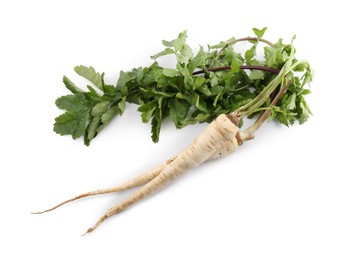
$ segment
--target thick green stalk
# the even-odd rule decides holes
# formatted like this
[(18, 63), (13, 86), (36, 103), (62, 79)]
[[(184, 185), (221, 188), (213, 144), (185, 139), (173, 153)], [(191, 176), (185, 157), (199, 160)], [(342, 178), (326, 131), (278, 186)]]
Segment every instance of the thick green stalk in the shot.
[(282, 83), (284, 79), (294, 66), (292, 66), (293, 57), (294, 57), (295, 50), (293, 46), (291, 46), (291, 52), (289, 57), (277, 76), (263, 89), (261, 93), (260, 93), (252, 100), (246, 104), (242, 106), (235, 111), (236, 115), (241, 116), (239, 117), (248, 116), (256, 112), (258, 108), (262, 106), (270, 97), (277, 87)]
[(271, 113), (274, 105), (275, 106), (278, 103), (280, 99), (287, 89), (291, 82), (292, 81), (288, 81), (288, 83), (285, 77), (284, 79), (281, 85), (283, 85), (282, 86), (277, 94), (274, 98), (271, 103), (259, 117), (255, 122), (255, 123), (250, 126), (250, 127), (243, 131), (244, 132), (244, 136), (252, 137), (253, 135), (258, 129), (267, 119)]

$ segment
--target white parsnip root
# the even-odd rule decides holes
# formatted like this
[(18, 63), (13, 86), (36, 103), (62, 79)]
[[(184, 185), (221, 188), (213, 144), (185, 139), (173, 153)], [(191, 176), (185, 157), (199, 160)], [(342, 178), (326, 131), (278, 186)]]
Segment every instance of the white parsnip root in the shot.
[(112, 216), (119, 213), (148, 195), (163, 187), (167, 183), (173, 180), (190, 169), (198, 166), (207, 160), (221, 158), (229, 154), (234, 152), (243, 140), (237, 124), (239, 119), (234, 116), (221, 114), (217, 117), (190, 145), (176, 156), (171, 158), (154, 168), (117, 187), (98, 190), (81, 194), (71, 199), (65, 201), (47, 210), (34, 213), (37, 214), (47, 212), (55, 209), (63, 205), (81, 198), (96, 195), (122, 191), (145, 184), (130, 196), (113, 206), (97, 221), (95, 225), (88, 229), (86, 233), (93, 232), (103, 221)]

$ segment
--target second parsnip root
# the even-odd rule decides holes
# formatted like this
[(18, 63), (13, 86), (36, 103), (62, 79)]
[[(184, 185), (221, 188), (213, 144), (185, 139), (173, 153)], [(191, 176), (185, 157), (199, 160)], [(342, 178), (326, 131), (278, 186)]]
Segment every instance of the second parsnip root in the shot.
[(190, 169), (198, 166), (207, 160), (221, 158), (235, 151), (240, 144), (242, 143), (243, 139), (240, 135), (239, 129), (237, 125), (238, 121), (237, 117), (222, 114), (215, 119), (190, 145), (176, 156), (169, 159), (152, 169), (119, 186), (111, 188), (98, 190), (92, 192), (84, 193), (61, 203), (54, 207), (44, 211), (35, 213), (43, 213), (57, 208), (65, 204), (84, 197), (121, 191), (145, 184), (130, 196), (113, 206), (97, 221), (95, 225), (88, 229), (86, 233), (92, 232), (105, 220), (111, 216), (119, 213), (148, 195), (163, 187), (167, 183), (173, 180)]

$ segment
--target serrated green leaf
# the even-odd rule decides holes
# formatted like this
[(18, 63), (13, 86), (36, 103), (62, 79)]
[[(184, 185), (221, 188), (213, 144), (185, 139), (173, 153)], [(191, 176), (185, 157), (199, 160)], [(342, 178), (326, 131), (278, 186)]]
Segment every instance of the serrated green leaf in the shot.
[(154, 96), (163, 97), (171, 97), (175, 95), (175, 93), (171, 93), (160, 91), (155, 90), (151, 88), (149, 88), (145, 90), (143, 88), (142, 91), (144, 91), (146, 93), (150, 94)]
[(173, 47), (173, 46), (172, 42), (164, 40), (162, 40), (162, 44), (167, 47)]
[(179, 72), (184, 76), (184, 84), (185, 88), (189, 90), (193, 88), (192, 87), (194, 83), (194, 79), (192, 73), (185, 67), (178, 63), (176, 67)]
[(138, 109), (139, 112), (142, 112), (141, 117), (142, 117), (142, 121), (143, 123), (147, 123), (149, 121), (158, 105), (158, 100), (154, 100), (154, 101), (141, 105)]
[(213, 93), (208, 87), (206, 84), (205, 84), (201, 85), (201, 86), (197, 88), (197, 91), (206, 96), (207, 97), (211, 96), (212, 94), (213, 96)]
[(262, 28), (261, 30), (256, 28), (253, 28), (253, 31), (254, 33), (259, 39), (263, 37), (264, 34), (267, 29), (267, 27)]
[(104, 95), (112, 96), (113, 97), (116, 93), (116, 88), (112, 85), (104, 85), (103, 88)]
[(162, 74), (168, 77), (173, 77), (179, 74), (179, 72), (175, 69), (164, 68), (162, 71)]
[(103, 114), (99, 114), (95, 116), (91, 119), (87, 128), (85, 132), (84, 139), (84, 144), (88, 146), (89, 146), (91, 142), (97, 135), (100, 132), (111, 122), (114, 117), (121, 113), (119, 108), (116, 106), (112, 106), (107, 109)]
[(252, 70), (250, 74), (249, 75), (250, 80), (260, 80), (264, 79), (265, 75), (266, 74), (262, 71), (258, 70)]
[(216, 86), (212, 88), (211, 89), (211, 94), (213, 95), (217, 95), (218, 93), (222, 93), (224, 91), (224, 87), (222, 86)]
[(194, 83), (192, 89), (195, 90), (199, 88), (208, 81), (206, 78), (202, 77), (196, 77), (194, 81)]
[(88, 122), (90, 109), (94, 106), (94, 103), (88, 101), (82, 93), (77, 93), (74, 95), (69, 95), (63, 96), (57, 99), (55, 103), (56, 103), (57, 107), (66, 111), (65, 113), (55, 118), (54, 129), (55, 132), (61, 135), (72, 135), (73, 139), (75, 139), (83, 135), (85, 131)]
[(294, 93), (287, 99), (286, 104), (287, 102), (286, 107), (286, 108), (290, 110), (294, 110), (296, 106), (296, 94)]
[(204, 51), (202, 46), (200, 46), (200, 48), (198, 52), (194, 58), (189, 60), (188, 68), (191, 73), (197, 68), (204, 68), (206, 61), (207, 53), (205, 52)]
[(125, 110), (126, 106), (126, 97), (123, 97), (118, 103), (118, 107), (120, 111), (120, 114), (123, 114)]
[(73, 139), (76, 139), (80, 137), (84, 134), (86, 126), (88, 119), (88, 111), (83, 112), (79, 113), (76, 111), (68, 111), (63, 114), (55, 118), (54, 129), (53, 129), (57, 134), (64, 135), (71, 135)]
[(212, 88), (218, 85), (219, 81), (219, 78), (215, 73), (211, 72), (210, 75), (211, 73), (210, 78), (210, 84)]
[(157, 142), (159, 141), (160, 132), (162, 121), (161, 111), (160, 108), (157, 108), (155, 112), (155, 116), (152, 118), (151, 125), (151, 130), (152, 136), (151, 134), (152, 141), (156, 143)]
[(233, 37), (225, 41), (221, 41), (219, 44), (213, 45), (210, 46), (210, 49), (217, 49), (222, 48), (228, 44), (234, 43), (236, 39), (237, 38)]
[(133, 75), (134, 73), (134, 77), (139, 85), (140, 83), (141, 85), (141, 82), (144, 76), (144, 72), (142, 67), (137, 67), (139, 68), (134, 68), (132, 71)]
[(109, 101), (105, 101), (97, 104), (92, 108), (90, 113), (92, 117), (95, 117), (100, 116), (107, 111), (108, 108), (110, 103)]
[(180, 99), (174, 99), (169, 102), (170, 110), (170, 116), (177, 128), (180, 128), (184, 119), (187, 117), (189, 109), (190, 109), (190, 105), (187, 101)]
[(304, 100), (301, 100), (298, 104), (297, 110), (298, 112), (298, 120), (300, 124), (301, 124), (305, 123), (308, 119), (311, 113), (311, 111), (307, 104)]
[(181, 49), (179, 53), (176, 54), (178, 62), (185, 65), (186, 66), (193, 55), (192, 50), (189, 45), (185, 44), (183, 48)]
[[(106, 125), (116, 116), (121, 113), (121, 112), (120, 108), (116, 106), (111, 106), (101, 117), (101, 122), (105, 125)], [(102, 130), (100, 129), (97, 131), (99, 132)]]
[(119, 114), (121, 114), (121, 112), (120, 108), (116, 106), (111, 106), (101, 117), (101, 124), (96, 130), (97, 133), (101, 132), (101, 130), (105, 128), (112, 120), (113, 118)]
[(103, 77), (101, 74), (97, 73), (93, 67), (88, 67), (81, 65), (80, 66), (76, 66), (74, 69), (76, 73), (85, 78), (95, 85), (98, 89), (102, 90), (102, 87)]
[(124, 85), (128, 83), (131, 79), (130, 75), (127, 73), (123, 71), (120, 71), (120, 74), (117, 82), (117, 86), (119, 86), (119, 87)]
[(91, 95), (89, 96), (93, 96), (99, 98), (102, 96), (94, 89), (94, 88), (88, 85), (87, 86), (87, 87), (90, 92), (87, 92), (85, 93), (87, 94), (89, 93)]
[(176, 52), (183, 48), (185, 44), (187, 35), (187, 33), (188, 32), (184, 31), (180, 33), (177, 38), (171, 41), (171, 43), (174, 48)]
[(74, 95), (69, 95), (63, 96), (59, 98), (55, 101), (56, 106), (61, 109), (64, 110), (83, 111), (87, 110), (90, 106), (89, 101), (87, 101), (83, 94), (78, 93)]
[(209, 114), (205, 114), (199, 113), (201, 114), (198, 114), (194, 117), (188, 118), (184, 120), (181, 126), (181, 128), (182, 128), (188, 125), (199, 123), (205, 122), (210, 116)]
[(92, 139), (97, 135), (97, 131), (96, 130), (99, 126), (101, 123), (101, 116), (93, 117), (89, 124), (86, 131), (85, 130), (84, 140), (84, 144), (87, 146), (89, 146), (91, 142)]
[(78, 93), (83, 93), (84, 91), (79, 88), (65, 76), (63, 77), (63, 81), (64, 83), (66, 88), (72, 92), (73, 94)]
[(253, 45), (250, 49), (245, 52), (245, 56), (246, 64), (250, 65), (251, 60), (256, 56), (256, 45)]
[(166, 48), (166, 49), (156, 54), (151, 56), (152, 57), (150, 58), (155, 60), (159, 58), (160, 57), (171, 54), (174, 54), (174, 50), (170, 48)]

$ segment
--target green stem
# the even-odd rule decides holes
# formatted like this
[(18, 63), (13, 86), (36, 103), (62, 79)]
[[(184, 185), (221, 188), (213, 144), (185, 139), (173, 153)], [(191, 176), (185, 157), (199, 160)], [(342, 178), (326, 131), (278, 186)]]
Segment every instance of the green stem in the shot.
[[(257, 66), (243, 65), (239, 67), (240, 69), (259, 70), (269, 72), (274, 74), (278, 74), (279, 72), (280, 71), (276, 69), (263, 66)], [(229, 66), (225, 66), (221, 67), (211, 68), (206, 69), (206, 71), (210, 71), (215, 72), (220, 71), (229, 70), (233, 67)], [(205, 70), (198, 70), (200, 71), (193, 72), (192, 75), (196, 75), (200, 74), (205, 73)]]
[(260, 116), (255, 122), (255, 123), (250, 126), (250, 127), (243, 131), (245, 136), (251, 137), (267, 119), (271, 113), (273, 106), (274, 106), (278, 103), (282, 96), (285, 92), (289, 86), (291, 82), (291, 80), (284, 84), (286, 79), (284, 79), (282, 83), (282, 87), (272, 101), (270, 105)]
[(242, 106), (235, 111), (235, 114), (241, 117), (246, 116), (248, 116), (253, 113), (263, 104), (268, 100), (269, 100), (270, 96), (275, 90), (282, 82), (286, 76), (292, 69), (295, 66), (292, 63), (295, 51), (293, 46), (291, 46), (291, 52), (289, 57), (277, 76), (252, 100), (246, 104)]
[(244, 38), (237, 39), (232, 42), (228, 43), (229, 44), (234, 44), (238, 42), (245, 41), (258, 41), (263, 42), (271, 46), (272, 47), (275, 45), (271, 42), (267, 40), (261, 38), (253, 37), (246, 37)]
[(224, 45), (216, 55), (218, 57), (219, 54), (224, 51), (224, 49), (228, 47), (230, 45), (232, 45), (238, 42), (245, 41), (258, 41), (263, 42), (269, 45), (269, 46), (273, 47), (274, 45), (273, 43), (267, 40), (261, 38), (253, 37), (246, 37), (242, 38), (236, 39)]

